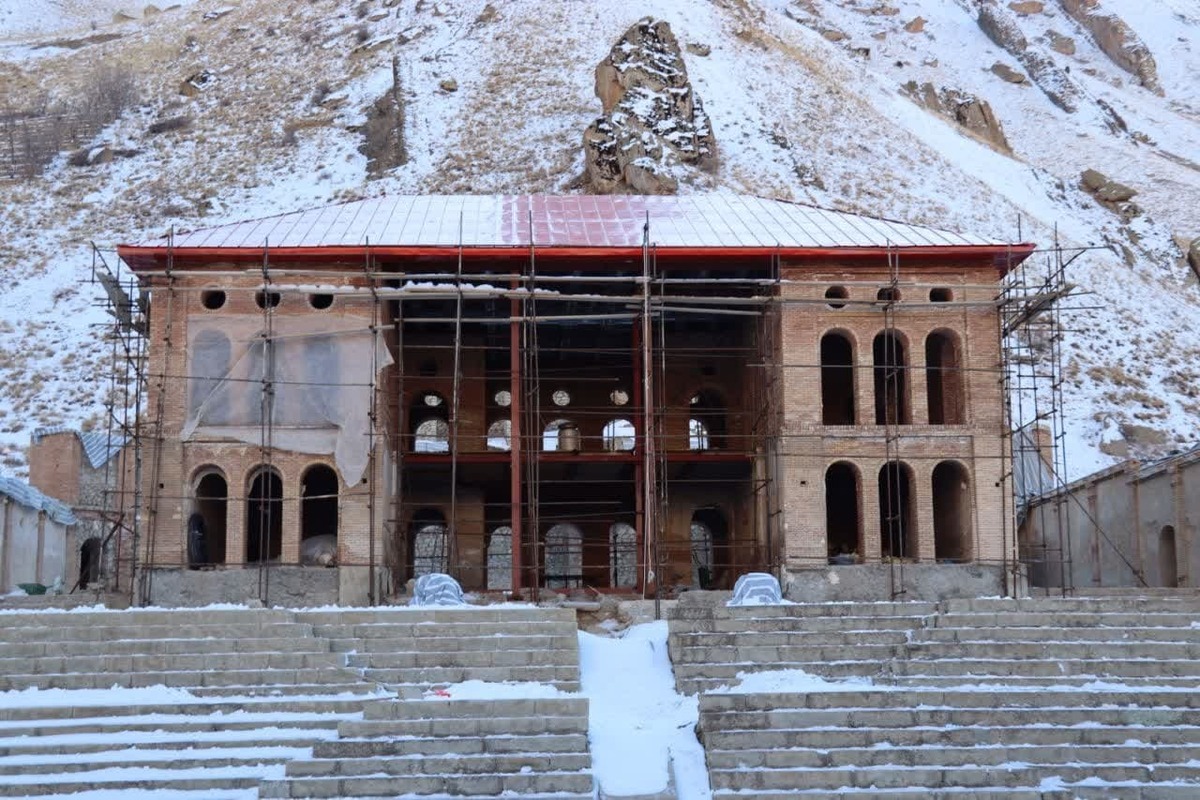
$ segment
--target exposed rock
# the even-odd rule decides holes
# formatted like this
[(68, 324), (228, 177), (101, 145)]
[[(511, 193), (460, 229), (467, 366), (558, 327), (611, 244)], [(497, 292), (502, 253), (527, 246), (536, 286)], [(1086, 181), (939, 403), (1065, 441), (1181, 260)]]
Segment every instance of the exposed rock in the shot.
[(448, 78), (439, 81), (439, 88), (444, 92), (448, 93), (457, 91), (458, 87), (457, 81), (452, 78)]
[(82, 148), (71, 153), (67, 159), (70, 166), (79, 167), (110, 163), (117, 158), (127, 158), (139, 155), (141, 151), (134, 149), (112, 147), (110, 144), (105, 143), (97, 146)]
[(202, 15), (202, 19), (207, 22), (215, 21), (225, 16), (235, 10), (235, 8), (231, 6), (225, 6), (208, 11)]
[(1103, 205), (1127, 217), (1136, 216), (1140, 211), (1136, 205), (1128, 202), (1139, 193), (1136, 190), (1128, 186), (1112, 180), (1099, 171), (1088, 169), (1081, 172), (1081, 186), (1090, 194)]
[(1061, 34), (1051, 29), (1047, 34), (1051, 49), (1063, 55), (1074, 55), (1076, 52), (1076, 45), (1073, 38)]
[(1200, 236), (1192, 240), (1186, 251), (1186, 260), (1198, 278), (1200, 278)]
[(846, 34), (840, 31), (832, 29), (828, 29), (821, 31), (821, 35), (827, 40), (834, 43), (843, 41), (848, 38)]
[(900, 8), (891, 6), (885, 4), (881, 4), (870, 9), (866, 13), (876, 16), (897, 16), (900, 12)]
[(1091, 192), (1094, 192), (1109, 182), (1107, 176), (1093, 169), (1085, 169), (1081, 175), (1081, 182), (1085, 188)]
[(161, 9), (157, 6), (151, 4), (144, 7), (143, 12), (143, 18), (147, 19), (151, 17), (156, 16), (161, 13)]
[(1027, 82), (1027, 78), (1024, 74), (1014, 70), (1002, 62), (996, 62), (990, 67), (990, 71), (1002, 79), (1010, 83), (1019, 84), (1023, 84)]
[(708, 57), (711, 53), (711, 47), (706, 44), (693, 42), (686, 45), (686, 50), (691, 54), (701, 57)]
[(216, 75), (206, 68), (189, 76), (182, 81), (179, 86), (179, 93), (184, 96), (193, 97), (209, 87), (216, 81)]
[(1099, 0), (1059, 0), (1064, 10), (1088, 31), (1099, 48), (1120, 68), (1136, 76), (1144, 87), (1160, 95), (1164, 94), (1158, 79), (1156, 63), (1149, 49), (1121, 18), (1114, 14), (1101, 11)]
[(1002, 152), (1012, 153), (1001, 125), (988, 102), (968, 93), (955, 89), (943, 87), (938, 89), (928, 82), (918, 86), (915, 81), (910, 81), (901, 88), (905, 93), (926, 108), (954, 122), (978, 138), (983, 140)]
[(147, 133), (154, 134), (183, 130), (190, 127), (192, 120), (190, 116), (184, 115), (172, 117), (158, 120), (148, 126)]
[(1016, 58), (1028, 72), (1030, 78), (1054, 104), (1066, 111), (1074, 113), (1078, 108), (1082, 92), (1070, 77), (1054, 63), (1049, 56), (1031, 47), (1021, 31), (1015, 13), (997, 4), (996, 0), (979, 0), (979, 13), (977, 23), (982, 31), (994, 42)]
[(1008, 3), (1008, 7), (1018, 14), (1027, 15), (1040, 14), (1044, 12), (1044, 4), (1038, 0), (1016, 0), (1013, 2)]
[(488, 3), (474, 21), (475, 25), (483, 25), (494, 21), (498, 18), (498, 14), (497, 10), (493, 4)]
[(137, 20), (136, 16), (127, 12), (121, 11), (113, 12), (112, 19), (112, 23), (119, 24)]
[(1095, 196), (1103, 202), (1110, 203), (1116, 203), (1130, 200), (1139, 193), (1135, 189), (1119, 183), (1111, 181), (1095, 191)]
[(605, 111), (584, 133), (586, 176), (594, 192), (675, 193), (679, 180), (695, 167), (707, 170), (715, 165), (716, 147), (709, 120), (691, 87), (677, 40), (666, 22), (644, 18), (629, 29), (595, 70), (595, 90)]
[(368, 174), (373, 177), (407, 162), (406, 142), (404, 138), (405, 112), (397, 58), (393, 58), (393, 86), (367, 109), (365, 123), (359, 130), (365, 139), (359, 149), (367, 158)]
[(920, 16), (917, 16), (906, 24), (905, 23), (904, 30), (909, 33), (919, 33), (923, 31), (927, 20)]

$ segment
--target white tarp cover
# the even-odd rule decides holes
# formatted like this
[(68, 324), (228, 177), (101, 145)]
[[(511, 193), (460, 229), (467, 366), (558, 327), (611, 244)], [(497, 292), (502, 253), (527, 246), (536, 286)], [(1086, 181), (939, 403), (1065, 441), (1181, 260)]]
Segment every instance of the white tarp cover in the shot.
[[(372, 333), (366, 320), (334, 316), (273, 316), (269, 329), (263, 315), (190, 316), (188, 322), (188, 406), (181, 439), (224, 437), (252, 444), (318, 455), (332, 454), (346, 486), (358, 484), (367, 469), (371, 447), (370, 424), (371, 393), (378, 371), (393, 362), (382, 336)], [(270, 428), (264, 425), (264, 410), (269, 409)]]

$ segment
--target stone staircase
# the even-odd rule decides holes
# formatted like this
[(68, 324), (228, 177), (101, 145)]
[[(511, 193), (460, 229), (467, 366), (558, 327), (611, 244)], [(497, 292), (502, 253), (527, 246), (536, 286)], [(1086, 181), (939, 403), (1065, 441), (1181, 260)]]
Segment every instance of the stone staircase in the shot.
[[(578, 649), (573, 612), (519, 608), (510, 610), (427, 611), (400, 609), (318, 612), (236, 609), (34, 612), (0, 613), (0, 690), (107, 690), (118, 686), (128, 691), (42, 693), (0, 699), (0, 797), (108, 796), (227, 800), (274, 796), (312, 797), (393, 796), (407, 793), (470, 796), (591, 797), (592, 781), (587, 743), (587, 700), (557, 695), (579, 686)], [(448, 700), (442, 688), (473, 679), (515, 682), (499, 690), (508, 700)]]
[[(868, 798), (985, 798), (1063, 800), (1070, 798), (1200, 798), (1200, 662), (1200, 597), (1172, 596), (1008, 600), (988, 599), (923, 603), (822, 604), (732, 609), (699, 599), (681, 601), (671, 620), (670, 645), (680, 691), (700, 691), (700, 725), (714, 796)], [(859, 677), (857, 684), (816, 686), (805, 692), (740, 692), (737, 673), (797, 668), (829, 679)]]
[[(594, 796), (588, 741), (588, 700), (559, 694), (578, 691), (580, 684), (578, 638), (574, 611), (559, 609), (511, 608), (419, 611), (301, 612), (297, 617), (310, 622), (367, 680), (394, 691), (403, 699), (370, 705), (361, 721), (342, 723), (337, 740), (317, 744), (311, 759), (289, 763), (285, 779), (264, 784), (260, 797), (390, 797), (416, 795), (487, 797), (588, 798)], [(494, 698), (455, 699), (444, 689), (468, 681), (506, 684)]]

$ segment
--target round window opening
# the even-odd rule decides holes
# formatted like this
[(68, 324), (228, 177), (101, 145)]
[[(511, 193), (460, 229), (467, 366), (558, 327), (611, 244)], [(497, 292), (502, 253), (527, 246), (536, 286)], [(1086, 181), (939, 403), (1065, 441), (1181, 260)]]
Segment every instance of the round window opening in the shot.
[(620, 406), (626, 405), (629, 401), (629, 396), (628, 392), (622, 389), (617, 389), (611, 392), (610, 397), (611, 402), (615, 405)]
[(309, 303), (312, 308), (319, 310), (324, 310), (330, 308), (333, 303), (333, 295), (325, 293), (309, 294)]
[(277, 292), (268, 292), (260, 291), (255, 293), (255, 299), (256, 305), (260, 308), (275, 308), (281, 303), (281, 295)]
[(224, 306), (226, 302), (226, 295), (224, 291), (216, 290), (203, 291), (201, 297), (201, 301), (204, 308), (210, 310), (217, 310)]
[(848, 290), (842, 286), (834, 286), (827, 289), (825, 293), (825, 298), (831, 302), (827, 303), (830, 308), (839, 309), (845, 307), (846, 302), (838, 302), (848, 300)]
[(499, 390), (494, 396), (494, 402), (501, 407), (507, 407), (511, 405), (511, 393), (507, 390)]
[(566, 390), (560, 389), (553, 392), (551, 399), (556, 406), (563, 407), (569, 405), (571, 401), (570, 395)]

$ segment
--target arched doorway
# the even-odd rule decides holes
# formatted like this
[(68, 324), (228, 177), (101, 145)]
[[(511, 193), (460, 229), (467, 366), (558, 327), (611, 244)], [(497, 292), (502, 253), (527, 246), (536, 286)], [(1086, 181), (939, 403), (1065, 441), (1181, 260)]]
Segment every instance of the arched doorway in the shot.
[(246, 526), (246, 563), (259, 563), (278, 559), (282, 552), (282, 481), (278, 473), (268, 467), (260, 467), (254, 472), (247, 495)]
[(927, 338), (925, 345), (928, 415), (930, 424), (957, 425), (964, 424), (963, 376), (960, 352), (957, 336), (949, 331), (933, 331)]
[(512, 586), (512, 528), (505, 525), (494, 529), (488, 537), (487, 548), (487, 578), (486, 585), (489, 590), (509, 590)]
[(725, 515), (718, 507), (711, 506), (694, 510), (689, 529), (691, 548), (692, 578), (693, 587), (701, 589), (712, 589), (718, 585), (720, 577), (729, 567), (728, 526)]
[(825, 480), (826, 532), (829, 563), (842, 564), (857, 563), (861, 552), (860, 483), (858, 470), (850, 462), (837, 462), (827, 469)]
[(548, 530), (545, 537), (544, 558), (544, 585), (548, 588), (576, 588), (582, 586), (582, 532), (576, 525), (565, 523), (555, 525)]
[(100, 580), (102, 547), (101, 540), (95, 536), (84, 541), (80, 550), (79, 565), (78, 588), (85, 588)]
[(901, 462), (888, 462), (879, 472), (878, 484), (880, 517), (881, 555), (885, 558), (911, 558), (916, 556), (916, 510), (911, 467)]
[(1169, 587), (1177, 587), (1179, 583), (1176, 537), (1174, 526), (1166, 525), (1160, 530), (1158, 555), (1161, 586)]
[[(309, 543), (336, 555), (339, 526), (339, 495), (338, 477), (334, 469), (324, 464), (316, 464), (306, 470), (301, 479), (301, 542), (321, 537), (327, 541)], [(308, 551), (301, 545), (302, 561), (307, 562)]]
[(720, 449), (726, 447), (727, 423), (726, 418), (727, 412), (724, 400), (718, 393), (709, 388), (692, 393), (689, 400), (689, 449), (694, 450)]
[(445, 453), (450, 451), (450, 439), (449, 410), (445, 399), (437, 392), (427, 391), (417, 395), (412, 404), (409, 415), (413, 440), (413, 453)]
[(445, 516), (439, 509), (423, 509), (414, 514), (410, 529), (411, 576), (415, 577), (435, 573), (448, 573), (450, 564), (449, 541), (449, 534)]
[(636, 531), (629, 523), (619, 522), (614, 524), (609, 528), (610, 551), (610, 586), (627, 588), (637, 586), (637, 552)]
[(853, 360), (853, 347), (848, 337), (840, 332), (830, 332), (823, 336), (820, 343), (822, 423), (826, 425), (855, 425), (856, 419)]
[(892, 331), (878, 333), (874, 340), (873, 348), (875, 407), (876, 425), (910, 424), (911, 420), (907, 371), (907, 358), (905, 346), (899, 335)]
[(206, 553), (205, 564), (226, 564), (227, 520), (228, 488), (225, 477), (213, 468), (201, 468), (199, 480), (195, 482), (194, 499), (194, 513), (199, 515), (203, 528), (203, 549)]
[(938, 464), (933, 470), (931, 486), (933, 512), (935, 560), (942, 562), (958, 562), (969, 561), (972, 555), (970, 479), (965, 468), (957, 462), (947, 461)]

